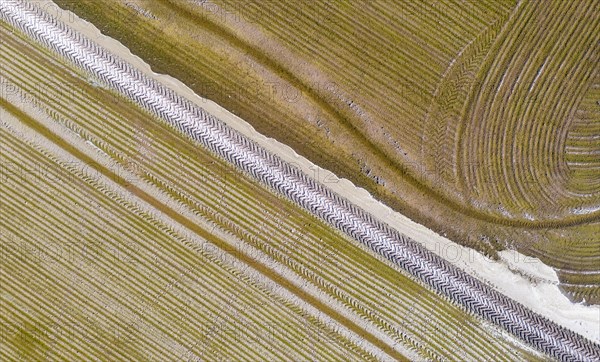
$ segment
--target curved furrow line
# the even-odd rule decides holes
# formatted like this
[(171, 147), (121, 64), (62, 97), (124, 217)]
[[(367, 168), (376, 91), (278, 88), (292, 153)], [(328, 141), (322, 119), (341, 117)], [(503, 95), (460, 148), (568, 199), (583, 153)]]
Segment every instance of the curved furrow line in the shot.
[[(537, 110), (540, 115), (545, 107), (550, 108), (552, 104), (560, 106), (552, 114), (564, 121), (562, 127), (558, 131), (547, 129), (546, 136), (544, 140), (545, 149), (540, 152), (546, 152), (553, 155), (553, 167), (548, 167), (547, 173), (553, 173), (543, 181), (551, 185), (556, 184), (553, 190), (549, 188), (541, 189), (543, 197), (549, 202), (556, 202), (556, 196), (560, 195), (562, 199), (568, 200), (569, 194), (564, 188), (564, 184), (567, 177), (566, 170), (564, 166), (564, 146), (568, 132), (572, 125), (570, 121), (572, 112), (576, 109), (577, 104), (581, 102), (588, 83), (589, 75), (595, 69), (586, 65), (586, 61), (593, 52), (593, 48), (588, 45), (593, 44), (595, 35), (598, 31), (598, 27), (592, 20), (595, 13), (594, 7), (590, 6), (584, 14), (573, 16), (578, 18), (591, 20), (578, 22), (580, 31), (571, 31), (571, 35), (576, 38), (572, 41), (565, 39), (567, 44), (555, 51), (562, 56), (558, 71), (562, 68), (572, 69), (569, 74), (563, 73), (548, 85), (548, 89), (542, 96), (543, 100)], [(568, 82), (576, 86), (570, 88), (570, 98), (564, 100), (565, 88), (560, 86)], [(583, 46), (588, 50), (583, 53), (576, 51)], [(589, 37), (582, 37), (577, 34), (589, 34)], [(553, 183), (553, 179), (563, 181)], [(571, 201), (577, 203), (576, 199)]]
[[(600, 165), (598, 161), (600, 154), (600, 136), (600, 105), (597, 100), (600, 99), (600, 70), (596, 70), (596, 73), (590, 78), (594, 79), (591, 85), (579, 106), (577, 111), (573, 116), (573, 125), (566, 138), (565, 147), (565, 162), (567, 165), (569, 173), (569, 178), (567, 182), (567, 190), (577, 197), (597, 197), (600, 186)], [(600, 63), (600, 51), (596, 51), (595, 61)]]
[[(499, 36), (495, 40), (475, 78), (479, 79), (470, 90), (470, 95), (463, 109), (463, 117), (466, 121), (461, 122), (458, 131), (456, 153), (458, 182), (463, 194), (467, 196), (469, 204), (474, 205), (476, 201), (470, 191), (475, 186), (481, 194), (486, 183), (491, 182), (482, 175), (479, 169), (482, 165), (478, 162), (470, 163), (469, 152), (471, 148), (481, 149), (486, 145), (481, 137), (468, 138), (467, 134), (473, 133), (472, 129), (478, 129), (474, 122), (476, 111), (477, 99), (485, 96), (499, 86), (498, 84), (490, 84), (492, 77), (497, 78), (499, 73), (505, 68), (501, 66), (493, 67), (494, 62), (501, 57), (505, 57), (509, 47), (502, 47), (503, 44), (510, 44), (508, 40), (512, 34), (509, 30), (522, 27), (534, 14), (534, 8), (525, 4), (515, 9), (510, 15)], [(477, 144), (470, 147), (464, 146), (474, 142)], [(492, 136), (492, 132), (488, 132), (487, 137)], [(485, 88), (483, 84), (489, 84)], [(502, 64), (506, 64), (505, 60)]]
[[(522, 85), (528, 83), (527, 78), (529, 71), (533, 72), (538, 68), (535, 62), (536, 55), (548, 53), (541, 45), (534, 50), (523, 48), (519, 49), (522, 53), (516, 55), (521, 59), (529, 59), (520, 66), (519, 75), (508, 98), (504, 100), (505, 104), (516, 105), (509, 108), (508, 121), (510, 125), (504, 127), (504, 137), (503, 156), (498, 158), (498, 163), (504, 160), (504, 164), (500, 163), (498, 172), (502, 173), (506, 183), (514, 189), (520, 190), (520, 194), (515, 192), (498, 197), (510, 197), (508, 203), (512, 204), (514, 210), (531, 210), (531, 205), (535, 205), (535, 200), (541, 198), (549, 202), (543, 193), (531, 191), (545, 191), (534, 187), (526, 190), (521, 186), (528, 185), (533, 181), (528, 177), (523, 178), (522, 176), (531, 174), (530, 167), (538, 162), (541, 154), (557, 157), (557, 152), (549, 152), (545, 150), (531, 153), (527, 140), (512, 140), (511, 135), (512, 129), (523, 124), (536, 127), (542, 126), (546, 123), (538, 117), (539, 110), (544, 108), (543, 102), (548, 101), (548, 103), (553, 101), (540, 96), (521, 91)], [(564, 26), (569, 25), (573, 26), (573, 22), (569, 22), (570, 16), (560, 17), (559, 25), (548, 25), (549, 31), (536, 34), (537, 38), (529, 42), (533, 44), (543, 44), (546, 39), (553, 38), (564, 32)], [(522, 174), (510, 172), (509, 167), (514, 164), (519, 165), (518, 169), (522, 170)], [(537, 135), (541, 132), (537, 129), (525, 131), (522, 135)], [(544, 71), (551, 72), (551, 64), (547, 60), (544, 64)], [(527, 116), (520, 113), (523, 103), (526, 107)], [(503, 124), (502, 118), (496, 118), (494, 122), (498, 124)], [(557, 133), (553, 127), (545, 127), (553, 133)], [(526, 152), (526, 157), (520, 157), (520, 150)], [(537, 140), (544, 138), (536, 137), (526, 137)], [(549, 144), (545, 141), (542, 145), (547, 148)], [(543, 82), (552, 77), (543, 77)], [(537, 122), (526, 122), (527, 118)], [(549, 183), (540, 180), (544, 186)], [(502, 107), (502, 102), (498, 102), (498, 107)], [(513, 144), (509, 151), (508, 143)], [(541, 90), (542, 95), (549, 92)], [(576, 8), (577, 11), (584, 11), (580, 8)], [(505, 161), (510, 159), (510, 165)], [(528, 162), (518, 162), (524, 159)], [(518, 202), (524, 199), (528, 202)], [(544, 83), (540, 86), (544, 90)], [(542, 102), (535, 102), (538, 98)]]
[[(437, 204), (437, 202), (454, 210), (459, 214), (464, 214), (474, 218), (478, 222), (487, 222), (495, 224), (500, 229), (505, 230), (505, 226), (512, 227), (536, 229), (538, 230), (553, 227), (557, 227), (578, 225), (589, 221), (595, 217), (592, 214), (588, 219), (582, 218), (575, 220), (521, 220), (515, 220), (507, 219), (502, 216), (494, 215), (477, 211), (477, 208), (468, 207), (466, 208), (454, 202), (446, 197), (443, 192), (441, 193), (434, 190), (430, 193)], [(385, 155), (386, 152), (379, 152), (382, 150), (378, 147), (385, 144), (385, 142), (370, 142), (371, 146), (366, 143), (361, 142), (361, 146), (369, 147), (373, 146), (374, 147), (374, 151), (373, 155), (369, 154), (370, 159), (369, 163), (366, 164), (365, 169), (369, 168), (370, 164), (378, 164), (372, 160), (376, 159), (379, 160), (387, 166), (381, 171), (384, 175), (383, 181), (384, 180), (394, 179), (399, 176), (399, 173), (404, 177), (411, 187), (415, 187), (425, 193), (429, 194), (429, 190), (421, 186), (415, 178), (414, 172), (406, 172), (405, 174), (406, 165), (398, 160), (393, 160), (386, 156)], [(285, 130), (291, 132), (285, 136), (291, 138), (293, 147), (298, 147), (302, 149), (310, 149), (314, 152), (314, 145), (315, 145), (321, 142), (326, 143), (328, 148), (335, 148), (332, 143), (330, 145), (330, 139), (320, 137), (324, 134), (315, 133), (319, 136), (319, 139), (315, 141), (313, 137), (308, 145), (302, 144), (298, 144), (294, 133), (297, 127), (292, 127)], [(384, 190), (385, 187), (378, 187), (374, 192), (377, 194), (383, 191), (383, 199), (399, 197), (402, 192), (392, 187), (388, 190)], [(251, 117), (251, 121), (255, 122), (262, 127), (267, 121), (261, 120), (255, 112)], [(345, 162), (353, 158), (359, 157), (355, 154), (346, 152), (341, 157)], [(229, 39), (228, 37), (227, 41), (232, 41), (233, 46), (240, 46), (240, 39)], [(375, 176), (366, 175), (361, 171), (359, 178), (371, 178), (371, 181), (375, 180)], [(349, 115), (342, 108), (343, 114), (337, 114), (337, 121)], [(358, 131), (356, 129), (352, 130), (344, 129), (342, 133), (351, 132), (353, 138), (356, 134), (352, 133), (353, 132)], [(316, 156), (315, 160), (326, 162), (329, 162), (322, 156)], [(272, 114), (262, 114), (270, 120), (277, 117)], [(407, 206), (405, 205), (401, 207), (408, 208), (407, 212), (414, 212)], [(327, 167), (331, 167), (339, 171), (336, 166), (331, 164)], [(264, 60), (264, 54), (259, 56), (259, 60)], [(246, 50), (247, 44), (242, 44), (242, 48)], [(227, 106), (227, 100), (220, 99)], [(201, 74), (195, 74), (197, 77), (202, 78)], [(276, 138), (283, 137), (283, 136), (277, 134)], [(353, 177), (346, 174), (342, 174), (347, 177)], [(199, 21), (198, 25), (201, 26), (203, 23)], [(305, 129), (302, 125), (299, 128)], [(226, 83), (227, 79), (222, 80)], [(267, 65), (271, 66), (274, 64), (269, 64)], [(210, 72), (210, 68), (206, 72)], [(340, 129), (336, 129), (336, 131), (340, 131)], [(341, 165), (339, 169), (343, 169)], [(401, 170), (400, 173), (396, 170)], [(289, 118), (287, 115), (285, 119)], [(238, 105), (235, 106), (236, 110)], [(304, 89), (301, 91), (304, 93)], [(338, 107), (332, 107), (337, 109)]]
[[(545, 13), (537, 13), (531, 21), (532, 7), (520, 14), (521, 23), (527, 19), (527, 24), (550, 19), (548, 25), (533, 32), (523, 30), (511, 33), (496, 59), (491, 72), (484, 78), (483, 93), (477, 95), (480, 104), (472, 110), (470, 126), (466, 132), (477, 134), (477, 137), (467, 137), (464, 160), (477, 159), (484, 164), (475, 175), (478, 187), (482, 187), (488, 200), (483, 202), (500, 201), (503, 207), (496, 212), (511, 218), (518, 218), (520, 214), (534, 222), (538, 219), (535, 214), (539, 209), (550, 215), (549, 223), (558, 223), (563, 221), (594, 218), (594, 213), (557, 218), (555, 213), (561, 213), (565, 208), (553, 210), (550, 205), (569, 204), (568, 193), (560, 182), (555, 182), (564, 172), (561, 159), (563, 143), (566, 137), (569, 122), (564, 122), (568, 114), (581, 99), (587, 77), (594, 68), (580, 65), (591, 56), (593, 50), (587, 46), (597, 34), (595, 21), (574, 22), (569, 20), (575, 18), (591, 19), (595, 16), (593, 2), (581, 7), (571, 3), (563, 3), (561, 7), (544, 9)], [(573, 85), (580, 85), (571, 96), (558, 85), (568, 82)], [(552, 162), (537, 166), (540, 155), (549, 155)], [(548, 74), (559, 73), (559, 78), (546, 76), (538, 80), (539, 73), (542, 69)], [(547, 110), (550, 106), (557, 107), (550, 120)], [(518, 44), (540, 44), (530, 50)], [(484, 120), (483, 127), (475, 126), (474, 120)], [(490, 182), (496, 179), (495, 175), (503, 177), (504, 182)], [(569, 13), (564, 16), (553, 16), (556, 12)], [(514, 140), (512, 136), (515, 129), (520, 136)], [(538, 186), (525, 189), (527, 185), (534, 182)], [(572, 69), (571, 73), (561, 72), (562, 68)], [(539, 135), (529, 141), (529, 134)], [(538, 81), (535, 88), (530, 87), (533, 81)], [(551, 207), (539, 207), (539, 202)], [(487, 100), (487, 106), (481, 104), (482, 100)], [(588, 34), (584, 38), (575, 34)], [(467, 181), (471, 176), (465, 174)], [(533, 123), (526, 120), (538, 120)], [(571, 56), (576, 51), (577, 57)], [(491, 93), (495, 88), (497, 94)]]
[[(377, 58), (370, 57), (366, 51), (365, 57), (369, 57), (371, 64), (364, 64), (362, 68), (359, 65), (351, 63), (344, 59), (340, 59), (339, 66), (346, 70), (343, 74), (349, 74), (349, 77), (344, 79), (344, 83), (348, 80), (352, 80), (356, 87), (367, 90), (368, 86), (367, 80), (371, 79), (374, 75), (399, 76), (391, 68), (385, 74), (380, 68), (384, 70), (391, 66)], [(342, 96), (339, 100), (335, 98), (338, 94), (328, 94), (326, 89), (321, 89), (324, 87), (317, 87), (316, 92), (325, 94), (316, 94), (326, 99), (334, 98), (336, 102), (341, 101), (340, 106), (352, 112), (347, 95)], [(320, 66), (325, 66), (328, 54), (331, 50), (328, 48), (313, 48), (314, 59)], [(389, 104), (391, 110), (398, 107), (397, 103), (380, 94), (375, 98)], [(363, 122), (359, 123), (354, 122), (354, 127), (361, 129), (366, 132), (368, 132), (361, 123), (366, 122), (360, 114), (354, 114)], [(408, 110), (400, 109), (399, 112), (407, 117), (412, 116)], [(421, 84), (413, 79), (409, 81), (413, 87), (419, 87)], [(390, 86), (383, 87), (390, 93), (396, 90)], [(305, 26), (300, 26), (298, 31), (301, 32), (303, 28), (308, 28), (308, 24)], [(416, 102), (412, 105), (417, 108), (420, 107), (419, 102)], [(368, 67), (369, 73), (363, 73), (362, 70)], [(356, 51), (365, 52), (365, 50), (356, 48)], [(354, 74), (365, 74), (362, 76), (354, 76)], [(305, 34), (308, 37), (312, 34)], [(330, 53), (330, 57), (335, 55)], [(309, 80), (307, 84), (312, 84)], [(321, 58), (321, 61), (316, 60)], [(348, 71), (355, 70), (352, 72)]]
[[(414, 110), (423, 106), (421, 105), (428, 102), (424, 99), (420, 99), (415, 103), (411, 105), (411, 110), (405, 110), (403, 107), (397, 110), (398, 113), (394, 113), (388, 117), (382, 114), (383, 118), (379, 117), (383, 123), (397, 119), (398, 116), (404, 112), (407, 119), (414, 118)], [(396, 110), (399, 106), (399, 102), (394, 102), (393, 97), (388, 97), (386, 94), (380, 95), (376, 98), (378, 103), (385, 103), (386, 107), (379, 106), (372, 108), (372, 112), (379, 113), (385, 110)], [(365, 82), (366, 79), (359, 79), (356, 84), (358, 89), (368, 88), (369, 82)], [(370, 78), (370, 73), (379, 71), (379, 68), (386, 66), (378, 64), (376, 67), (370, 66), (368, 67), (369, 71), (365, 76)], [(317, 57), (324, 52), (330, 52), (329, 48), (324, 49), (314, 49), (314, 53)], [(345, 70), (344, 74), (348, 73), (350, 78), (352, 78), (354, 74), (361, 74), (360, 69), (357, 68), (355, 72), (349, 72)], [(309, 28), (309, 26), (300, 26), (298, 30), (301, 32), (303, 28)], [(396, 73), (388, 73), (388, 75), (382, 78), (386, 78)], [(347, 66), (351, 68), (357, 65), (347, 64)], [(394, 152), (390, 153), (388, 152), (389, 156), (393, 158)], [(303, 42), (299, 42), (296, 46), (302, 46)], [(394, 89), (389, 89), (388, 92), (397, 91)], [(211, 11), (215, 4), (210, 4)], [(366, 52), (365, 56), (367, 57), (371, 54)], [(411, 138), (417, 139), (419, 137), (415, 136)], [(272, 15), (277, 18), (277, 13)], [(346, 69), (346, 64), (341, 68)], [(344, 78), (344, 82), (346, 82), (348, 78)], [(339, 61), (343, 62), (346, 60), (342, 59)], [(372, 4), (368, 8), (376, 5)], [(360, 50), (362, 54), (365, 50)], [(231, 25), (235, 27), (236, 23)], [(411, 131), (408, 128), (406, 132)], [(191, 3), (188, 7), (192, 7)], [(272, 24), (271, 20), (268, 24)], [(392, 55), (396, 53), (388, 53)], [(343, 18), (341, 22), (345, 21)], [(339, 72), (335, 71), (334, 74)], [(393, 130), (395, 127), (391, 127)], [(386, 114), (391, 112), (386, 112)]]
[(475, 279), (440, 259), (397, 232), (376, 221), (370, 216), (301, 173), (233, 131), (203, 110), (189, 103), (145, 77), (122, 61), (116, 59), (89, 41), (43, 14), (29, 4), (6, 0), (0, 6), (0, 11), (4, 19), (97, 76), (108, 84), (124, 93), (148, 110), (173, 124), (213, 151), (351, 236), (369, 246), (436, 290), (446, 295), (467, 309), (499, 325), (516, 336), (555, 357), (565, 359), (592, 359), (600, 357), (600, 347), (556, 325), (500, 294), (490, 290)]
[[(469, 89), (474, 82), (475, 72), (480, 65), (483, 58), (507, 19), (502, 18), (478, 35), (452, 62), (436, 89), (432, 103), (425, 117), (422, 128), (421, 133), (425, 139), (421, 146), (422, 158), (428, 163), (434, 165), (433, 169), (439, 170), (440, 176), (445, 183), (454, 186), (457, 181), (455, 152), (451, 152), (457, 149), (457, 132), (463, 112), (463, 106), (469, 94)], [(437, 186), (431, 181), (424, 178), (423, 182), (428, 183), (432, 189)], [(431, 149), (435, 150), (432, 154), (429, 150)], [(458, 198), (458, 193), (453, 197)]]
[[(558, 132), (553, 130), (548, 130), (545, 138), (546, 152), (553, 154), (556, 160), (555, 165), (551, 170), (555, 175), (551, 176), (554, 179), (564, 179), (566, 178), (563, 158), (564, 156), (563, 148), (567, 133), (571, 126), (570, 122), (564, 122), (564, 126)], [(568, 114), (581, 100), (585, 87), (579, 87), (571, 92), (572, 95), (569, 101), (565, 102), (553, 100), (562, 107), (555, 113), (561, 117), (570, 118)], [(569, 67), (574, 71), (566, 76), (572, 84), (585, 84), (587, 76), (585, 71), (589, 72), (593, 68), (580, 66), (586, 62), (580, 61)], [(544, 196), (548, 202), (556, 201), (556, 195), (561, 195), (562, 198), (568, 200), (569, 194), (565, 188), (564, 183), (557, 183), (553, 190), (547, 189), (542, 189)], [(556, 97), (565, 93), (565, 89), (557, 89), (559, 82), (553, 82), (552, 87), (548, 92), (552, 92)], [(544, 95), (544, 101), (537, 110), (541, 113), (544, 107), (550, 107), (548, 103), (552, 101), (551, 93), (549, 96)], [(584, 37), (579, 37), (574, 41), (569, 43), (574, 47), (586, 40), (590, 41)], [(577, 32), (577, 34), (594, 34), (595, 32), (592, 28), (592, 31)], [(585, 59), (591, 53), (580, 55), (580, 59)], [(568, 52), (563, 57), (574, 58)], [(566, 67), (563, 61), (560, 67)], [(566, 45), (562, 48), (570, 49)], [(581, 24), (587, 24), (584, 20)], [(592, 10), (588, 10), (588, 15)], [(546, 181), (551, 185), (550, 181)], [(577, 202), (573, 199), (572, 202)]]

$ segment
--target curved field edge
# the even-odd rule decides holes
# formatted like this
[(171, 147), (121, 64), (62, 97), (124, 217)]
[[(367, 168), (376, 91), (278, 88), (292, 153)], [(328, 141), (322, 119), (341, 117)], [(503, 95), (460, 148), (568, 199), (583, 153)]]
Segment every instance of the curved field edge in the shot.
[[(363, 187), (395, 209), (432, 228), (441, 234), (491, 255), (501, 248), (509, 247), (539, 258), (557, 269), (563, 285), (571, 297), (594, 304), (598, 297), (596, 293), (600, 278), (597, 272), (598, 240), (594, 238), (597, 223), (586, 223), (557, 228), (554, 221), (534, 227), (528, 220), (517, 228), (505, 220), (481, 220), (464, 208), (449, 207), (448, 203), (431, 195), (426, 176), (433, 171), (413, 160), (396, 162), (389, 158), (390, 152), (378, 153), (381, 145), (357, 143), (356, 139), (364, 130), (357, 126), (360, 112), (369, 98), (356, 90), (358, 86), (344, 88), (351, 78), (335, 78), (318, 64), (305, 69), (292, 62), (293, 57), (276, 44), (275, 53), (284, 56), (284, 64), (274, 62), (266, 53), (256, 53), (256, 38), (268, 45), (276, 43), (271, 36), (264, 36), (252, 28), (242, 28), (243, 21), (209, 12), (197, 14), (173, 11), (172, 4), (136, 2), (136, 7), (115, 3), (114, 11), (104, 11), (101, 3), (57, 1), (60, 5), (72, 10), (96, 24), (103, 32), (120, 40), (152, 65), (154, 69), (182, 80), (199, 94), (216, 101), (248, 121), (261, 132), (285, 142), (320, 166), (329, 169)], [(501, 26), (509, 7), (487, 19), (495, 19), (488, 28), (493, 33)], [(478, 51), (482, 53), (481, 44), (490, 43), (490, 34), (475, 32)], [(469, 60), (470, 73), (477, 68), (482, 55), (476, 55), (475, 61)], [(453, 64), (464, 68), (462, 55), (469, 56), (469, 47)], [(165, 49), (158, 44), (179, 44)], [(307, 78), (307, 74), (318, 73), (317, 79)], [(398, 119), (399, 113), (390, 115), (389, 119)], [(300, 13), (295, 15), (300, 21), (305, 14)], [(439, 132), (448, 132), (448, 127), (441, 127)], [(224, 31), (234, 35), (223, 38)], [(255, 16), (255, 23), (265, 25)], [(148, 43), (149, 38), (162, 40)], [(559, 236), (566, 231), (571, 237)], [(577, 284), (582, 286), (581, 292), (577, 292)], [(244, 37), (239, 34), (248, 29)], [(366, 135), (374, 134), (367, 129)], [(422, 169), (415, 173), (414, 167)]]
[[(125, 295), (142, 293), (141, 284), (157, 283), (155, 294), (165, 309), (155, 320), (150, 315), (134, 326), (161, 327), (166, 340), (172, 339), (175, 322), (188, 321), (182, 328), (198, 329), (193, 322), (197, 317), (185, 319), (194, 309), (183, 308), (187, 304), (203, 303), (198, 292), (185, 292), (184, 285), (195, 288), (199, 277), (208, 274), (196, 268), (212, 263), (195, 259), (194, 266), (182, 264), (181, 258), (196, 258), (192, 242), (168, 227), (158, 213), (143, 211), (124, 195), (139, 195), (135, 190), (140, 183), (177, 202), (178, 206), (229, 231), (228, 235), (252, 245), (288, 267), (297, 275), (327, 295), (330, 302), (336, 301), (376, 326), (376, 330), (431, 358), (467, 353), (498, 353), (505, 356), (518, 352), (513, 344), (500, 352), (496, 333), (490, 334), (487, 342), (479, 340), (488, 333), (478, 329), (481, 322), (472, 319), (455, 307), (440, 308), (440, 299), (369, 253), (287, 202), (277, 198), (218, 159), (201, 152), (180, 135), (110, 92), (95, 87), (90, 79), (65, 68), (60, 62), (49, 62), (48, 54), (17, 39), (6, 43), (2, 66), (12, 97), (24, 97), (27, 115), (4, 102), (5, 107), (23, 123), (36, 130), (38, 135), (3, 132), (5, 144), (15, 148), (6, 154), (7, 162), (22, 165), (25, 170), (41, 169), (46, 171), (41, 179), (23, 179), (23, 173), (11, 173), (5, 195), (6, 213), (15, 223), (7, 223), (7, 233), (26, 250), (37, 240), (51, 237), (49, 230), (61, 232), (47, 242), (53, 245), (83, 234), (89, 243), (101, 241), (101, 252), (109, 254), (112, 248), (123, 248), (123, 260), (112, 261), (102, 256), (90, 264), (112, 279), (75, 286), (91, 308), (98, 303), (102, 294), (84, 294), (92, 286), (102, 291), (121, 290)], [(28, 305), (34, 316), (15, 308), (15, 303), (6, 304), (13, 314), (24, 320), (24, 332), (32, 331), (31, 322), (39, 329), (50, 328), (57, 322), (53, 306), (73, 303), (67, 295), (54, 292), (59, 279), (34, 279), (38, 288), (48, 291), (57, 303), (51, 306), (32, 301)], [(94, 269), (79, 270), (67, 260), (51, 260), (40, 269), (31, 268), (31, 260), (25, 260), (25, 275), (61, 275), (65, 268), (74, 276), (93, 275)], [(235, 326), (218, 331), (223, 333), (205, 353), (215, 356), (228, 353), (250, 353), (247, 349), (229, 350), (223, 348), (231, 338), (248, 337), (249, 331), (242, 332)], [(252, 323), (252, 312), (230, 301), (249, 298), (256, 292), (240, 293), (239, 284), (222, 289), (234, 309), (246, 314)], [(439, 328), (443, 326), (449, 330), (455, 328), (454, 341), (430, 341), (422, 328)], [(146, 276), (135, 268), (162, 266), (175, 273), (172, 278)], [(157, 226), (168, 235), (145, 260), (137, 250), (153, 250), (147, 244), (158, 231)], [(94, 355), (103, 352), (76, 339), (63, 347)], [(44, 218), (32, 231), (18, 227), (25, 217), (37, 214)], [(111, 352), (125, 357), (136, 343), (124, 343)], [(142, 279), (127, 285), (130, 290), (124, 290), (114, 284), (121, 278), (132, 279), (137, 275)], [(166, 354), (164, 342), (144, 339), (144, 343), (158, 343), (150, 352)], [(12, 291), (12, 300), (29, 297), (26, 286)], [(3, 350), (8, 354), (30, 353), (14, 343)], [(73, 165), (58, 157), (65, 151), (83, 162)], [(465, 352), (461, 347), (466, 335), (473, 337), (473, 349)], [(318, 344), (314, 353), (332, 353), (329, 338), (326, 345)], [(169, 260), (160, 254), (164, 250), (183, 250)], [(284, 343), (291, 335), (277, 333), (276, 343)], [(207, 346), (196, 344), (187, 352), (190, 356)], [(396, 302), (380, 306), (380, 301), (390, 297), (391, 291)], [(441, 324), (432, 325), (418, 319), (430, 320), (436, 314)], [(70, 307), (63, 314), (79, 321)], [(192, 334), (182, 339), (185, 345), (195, 341)], [(24, 200), (32, 194), (55, 196)], [(132, 314), (146, 312), (143, 302)], [(109, 346), (109, 340), (98, 338), (99, 346)], [(236, 277), (254, 285), (237, 270)], [(287, 346), (296, 352), (301, 357), (300, 346)], [(415, 298), (420, 301), (407, 304), (403, 298)], [(208, 309), (217, 314), (223, 304)], [(11, 262), (21, 260), (18, 255), (10, 254)], [(42, 347), (50, 341), (33, 339)], [(31, 352), (34, 357), (43, 351), (41, 347)], [(230, 253), (240, 258), (242, 254), (230, 248)], [(322, 262), (332, 263), (331, 268), (322, 268)], [(4, 273), (10, 285), (17, 282)], [(250, 300), (259, 306), (273, 304)], [(119, 298), (118, 293), (110, 293), (107, 298)], [(174, 152), (183, 158), (174, 163)], [(190, 179), (203, 181), (197, 183), (181, 182)], [(52, 129), (41, 127), (40, 123), (52, 125)], [(368, 265), (374, 270), (356, 270)], [(303, 230), (302, 238), (292, 230)], [(194, 228), (206, 238), (211, 235)], [(264, 235), (277, 235), (276, 241)], [(47, 184), (51, 180), (61, 180), (56, 184)], [(97, 224), (99, 214), (105, 222)], [(464, 333), (474, 327), (478, 332)], [(179, 308), (167, 308), (172, 302)], [(299, 326), (290, 321), (292, 330)], [(397, 312), (408, 307), (406, 314)], [(514, 358), (526, 358), (522, 353)]]

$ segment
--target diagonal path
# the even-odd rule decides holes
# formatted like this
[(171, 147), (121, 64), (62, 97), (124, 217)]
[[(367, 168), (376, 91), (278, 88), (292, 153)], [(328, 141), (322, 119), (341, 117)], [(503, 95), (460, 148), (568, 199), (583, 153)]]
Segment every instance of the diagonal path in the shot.
[(561, 359), (590, 360), (600, 358), (600, 350), (598, 346), (530, 311), (519, 304), (492, 290), (474, 278), (457, 269), (444, 260), (434, 255), (403, 235), (381, 223), (337, 195), (226, 126), (222, 122), (147, 78), (124, 62), (117, 59), (85, 38), (59, 23), (31, 5), (16, 1), (5, 1), (0, 4), (0, 14), (4, 19), (93, 74), (115, 89), (123, 93), (146, 109), (171, 123), (206, 147), (342, 231), (373, 249), (437, 291), (447, 296), (467, 310), (495, 323), (519, 338), (550, 355)]

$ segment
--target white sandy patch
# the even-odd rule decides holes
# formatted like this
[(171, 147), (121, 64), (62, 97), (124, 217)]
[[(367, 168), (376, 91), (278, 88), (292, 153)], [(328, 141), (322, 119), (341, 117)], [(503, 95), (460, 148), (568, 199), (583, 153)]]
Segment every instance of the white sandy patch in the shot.
[[(502, 262), (496, 262), (473, 250), (459, 245), (408, 218), (376, 200), (365, 190), (356, 186), (348, 180), (335, 177), (331, 172), (321, 169), (286, 145), (259, 133), (249, 124), (212, 101), (200, 97), (180, 81), (170, 76), (154, 73), (148, 64), (130, 52), (126, 47), (116, 40), (105, 36), (93, 25), (70, 12), (48, 6), (58, 18), (128, 62), (135, 66), (145, 74), (175, 91), (203, 108), (273, 153), (290, 163), (294, 164), (336, 192), (388, 224), (469, 273), (488, 283), (499, 291), (559, 324), (595, 341), (600, 341), (600, 306), (586, 306), (570, 302), (560, 291), (557, 285), (558, 281), (555, 271), (537, 259), (525, 256), (514, 251), (501, 252)], [(42, 0), (41, 3), (52, 3), (48, 0)]]

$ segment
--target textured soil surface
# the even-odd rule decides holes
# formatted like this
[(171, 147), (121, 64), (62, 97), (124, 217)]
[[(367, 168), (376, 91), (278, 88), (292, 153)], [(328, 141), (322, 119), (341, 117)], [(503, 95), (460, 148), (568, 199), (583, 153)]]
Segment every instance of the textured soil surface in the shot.
[(377, 1), (307, 1), (302, 2), (138, 0), (84, 1), (56, 0), (61, 7), (72, 10), (124, 44), (158, 71), (178, 78), (202, 96), (210, 98), (252, 124), (260, 132), (281, 141), (320, 166), (363, 187), (384, 203), (455, 241), (494, 256), (505, 247), (538, 258), (558, 271), (561, 287), (573, 300), (600, 303), (600, 127), (600, 10), (597, 2), (482, 2), (454, 4), (450, 1), (434, 3)]

